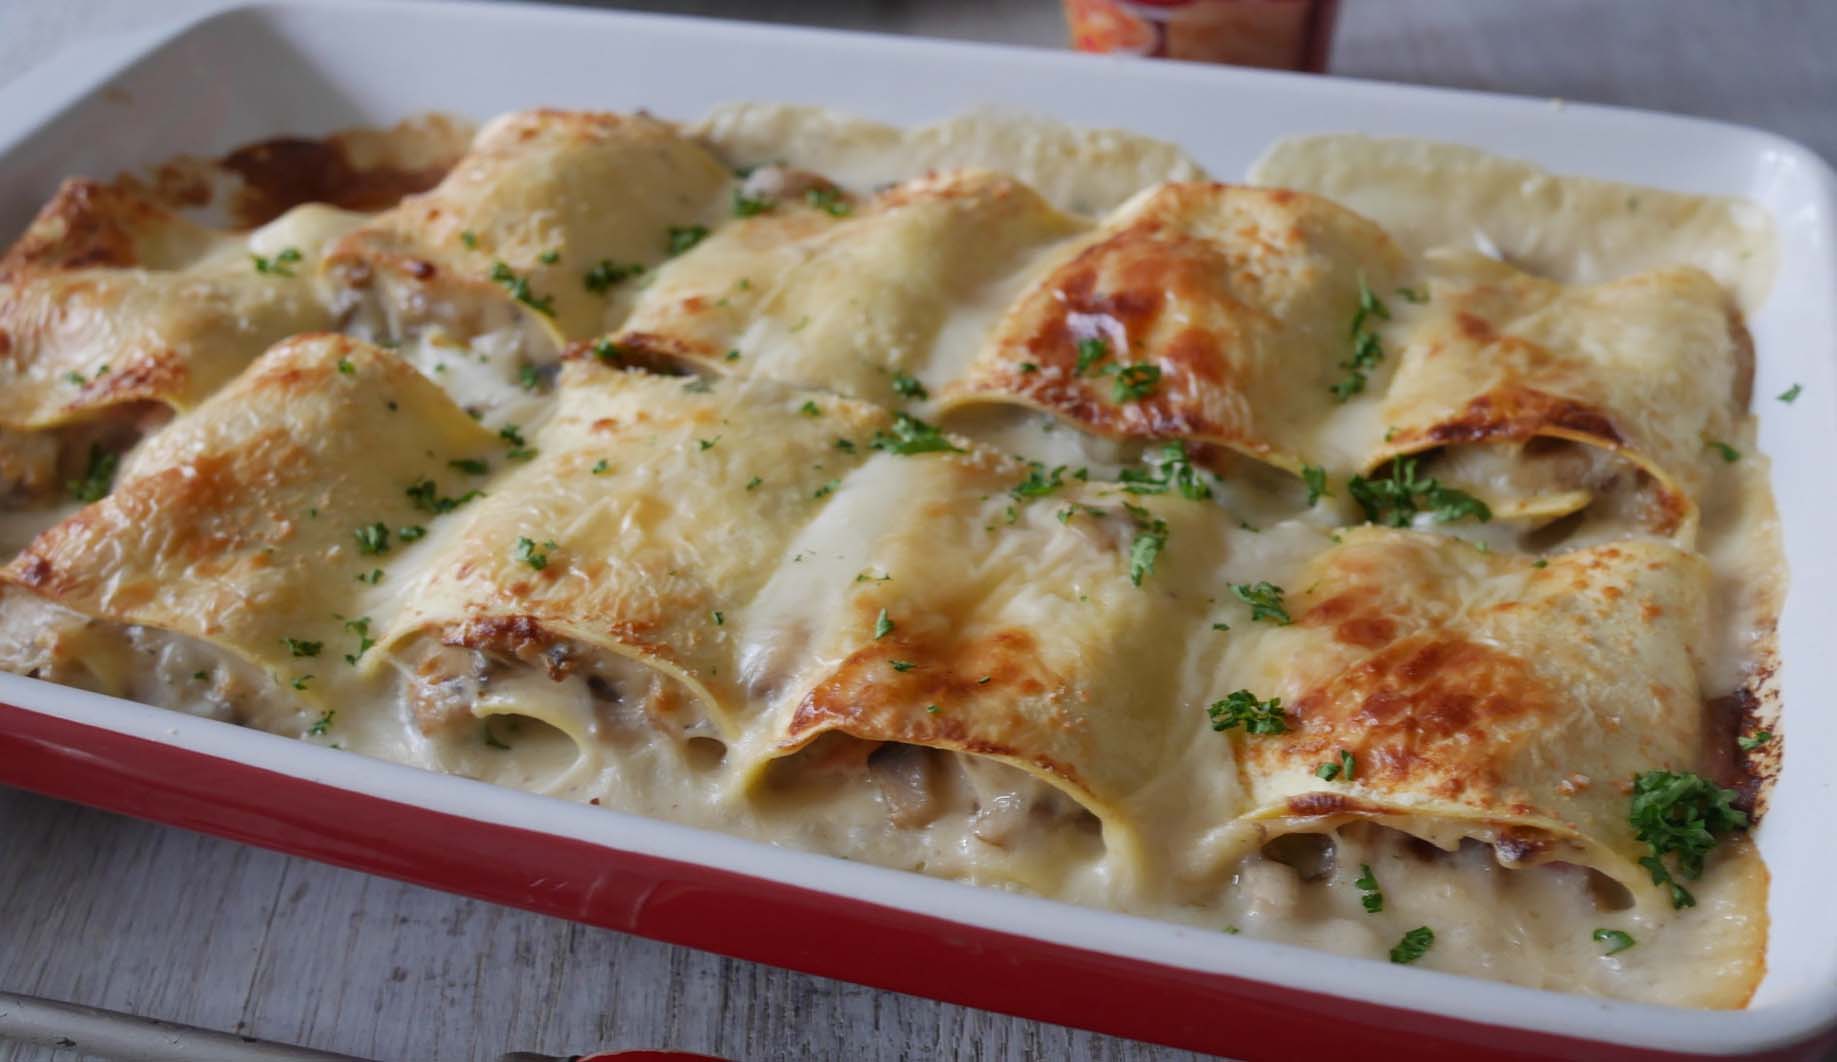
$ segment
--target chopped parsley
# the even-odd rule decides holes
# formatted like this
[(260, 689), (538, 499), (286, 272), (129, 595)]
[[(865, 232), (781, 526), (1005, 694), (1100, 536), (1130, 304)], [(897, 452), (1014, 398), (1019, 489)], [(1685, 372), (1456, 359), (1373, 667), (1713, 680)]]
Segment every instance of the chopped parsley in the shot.
[(904, 673), (911, 670), (917, 666), (915, 663), (902, 660), (891, 660), (889, 663), (893, 670)]
[(1030, 374), (1039, 372), (1039, 367), (1035, 362), (1027, 361), (1019, 364), (1018, 369), (1023, 374)]
[(308, 689), (308, 685), (314, 677), (312, 673), (294, 678), (291, 683), (292, 688), (299, 691), (304, 691)]
[(1337, 762), (1330, 761), (1318, 765), (1315, 770), (1315, 775), (1325, 781), (1338, 780), (1348, 782), (1354, 779), (1355, 759), (1352, 753), (1344, 749), (1340, 749)]
[(87, 380), (81, 373), (74, 371), (70, 371), (65, 374), (64, 378), (66, 382), (74, 386), (81, 387), (87, 385)]
[(1279, 697), (1261, 701), (1248, 689), (1240, 689), (1229, 694), (1224, 699), (1214, 702), (1208, 707), (1207, 712), (1213, 731), (1222, 732), (1242, 725), (1248, 734), (1267, 735), (1281, 734), (1287, 731), (1286, 716)]
[(924, 709), (927, 714), (938, 714), (941, 710), (939, 705), (935, 704), (930, 704)]
[(733, 362), (740, 360), (741, 354), (739, 350), (735, 349), (729, 349), (724, 356), (724, 361)]
[(389, 530), (382, 522), (376, 522), (357, 529), (354, 533), (360, 552), (365, 555), (381, 555), (389, 550)]
[(478, 241), (475, 232), (468, 230), (464, 230), (460, 235), (460, 239), (463, 245), (469, 249), (476, 249)]
[(735, 216), (743, 218), (755, 216), (769, 211), (777, 204), (775, 199), (763, 196), (757, 197), (749, 196), (740, 188), (734, 188), (732, 195), (732, 209)]
[(1414, 304), (1426, 304), (1429, 300), (1428, 292), (1406, 287), (1397, 287), (1394, 292), (1405, 301)]
[(716, 626), (724, 626), (724, 613), (720, 610), (715, 610), (711, 612), (711, 619)]
[(1370, 323), (1374, 318), (1389, 319), (1389, 310), (1361, 279), (1359, 304), (1354, 314), (1349, 332), (1353, 348), (1350, 357), (1338, 365), (1347, 372), (1329, 388), (1337, 401), (1344, 402), (1366, 389), (1367, 375), (1384, 358), (1377, 334)]
[(1049, 495), (1062, 488), (1065, 466), (1056, 466), (1048, 472), (1043, 463), (1030, 460), (1028, 476), (1009, 490), (1009, 495), (1017, 501), (1024, 501)]
[(271, 258), (260, 255), (251, 255), (255, 270), (259, 273), (290, 278), (295, 276), (290, 267), (302, 260), (302, 253), (295, 247), (286, 247)]
[(1603, 954), (1607, 956), (1612, 956), (1635, 946), (1636, 942), (1632, 936), (1624, 931), (1605, 928), (1598, 928), (1592, 932), (1592, 939), (1597, 942), (1608, 944), (1608, 948)]
[(892, 382), (893, 390), (901, 397), (912, 400), (926, 400), (929, 396), (927, 390), (919, 380), (904, 373), (894, 375)]
[(515, 300), (546, 316), (554, 317), (553, 295), (537, 297), (532, 291), (527, 277), (518, 276), (504, 261), (494, 262), (490, 279), (504, 287)]
[(1119, 478), (1127, 492), (1135, 494), (1162, 494), (1173, 488), (1188, 500), (1203, 500), (1212, 497), (1211, 489), (1200, 477), (1200, 471), (1192, 464), (1184, 443), (1175, 440), (1144, 452), (1143, 459), (1146, 469), (1124, 469)]
[(816, 186), (806, 190), (805, 199), (810, 205), (827, 213), (833, 217), (844, 217), (852, 213), (852, 206), (845, 198), (840, 190), (832, 186)]
[(1157, 559), (1166, 547), (1169, 529), (1165, 521), (1154, 517), (1144, 508), (1125, 503), (1124, 508), (1135, 524), (1136, 533), (1131, 542), (1129, 553), (1129, 576), (1132, 584), (1140, 588), (1144, 576), (1152, 573)]
[(198, 681), (209, 681), (209, 673), (203, 669), (192, 673), (192, 679)]
[(748, 491), (754, 490), (763, 483), (763, 479), (755, 474), (747, 483), (744, 489)]
[(292, 657), (297, 658), (317, 657), (322, 649), (322, 642), (301, 640), (288, 637), (282, 637), (281, 641)]
[(369, 635), (370, 617), (361, 617), (357, 619), (345, 621), (344, 628), (348, 633), (355, 634), (359, 639), (359, 644), (355, 653), (345, 655), (344, 659), (349, 664), (355, 666), (359, 658), (370, 648), (374, 646), (375, 642)]
[(1302, 469), (1302, 476), (1307, 492), (1307, 504), (1310, 508), (1315, 505), (1321, 497), (1329, 495), (1326, 473), (1324, 468), (1305, 464)]
[(1628, 820), (1635, 830), (1638, 840), (1648, 845), (1652, 853), (1638, 861), (1651, 874), (1654, 885), (1668, 886), (1675, 909), (1695, 906), (1694, 896), (1675, 880), (1672, 869), (1663, 860), (1672, 856), (1676, 873), (1694, 881), (1701, 876), (1705, 857), (1716, 844), (1719, 836), (1748, 826), (1748, 815), (1732, 805), (1738, 795), (1694, 773), (1653, 770), (1635, 776)]
[(1433, 945), (1435, 937), (1431, 928), (1424, 926), (1407, 931), (1399, 943), (1390, 950), (1389, 956), (1391, 963), (1406, 964), (1412, 963), (1428, 952)]
[(1795, 382), (1788, 389), (1777, 396), (1777, 400), (1783, 403), (1791, 404), (1799, 397), (1803, 390), (1802, 385)]
[(1152, 395), (1157, 387), (1163, 373), (1158, 366), (1147, 363), (1138, 363), (1119, 367), (1116, 371), (1113, 382), (1113, 400), (1119, 403), (1142, 400)]
[(612, 469), (607, 459), (601, 458), (594, 464), (590, 470), (590, 474), (597, 476), (608, 474)]
[(669, 255), (674, 256), (687, 252), (706, 238), (709, 233), (707, 227), (700, 225), (690, 225), (688, 226), (670, 226), (667, 231), (666, 250)]
[(425, 527), (418, 525), (407, 525), (398, 528), (397, 533), (399, 540), (405, 542), (411, 542), (423, 538), (427, 534)]
[(1763, 729), (1752, 734), (1738, 737), (1737, 742), (1739, 748), (1745, 751), (1750, 751), (1772, 741), (1773, 735), (1770, 731)]
[(722, 436), (718, 435), (711, 438), (705, 439), (698, 438), (697, 441), (699, 451), (706, 451), (713, 448), (720, 440)]
[(1361, 892), (1361, 904), (1367, 913), (1374, 914), (1382, 912), (1384, 905), (1384, 899), (1382, 891), (1369, 864), (1361, 864), (1361, 876), (1354, 880), (1354, 884)]
[(914, 455), (933, 452), (964, 452), (957, 447), (937, 428), (917, 418), (903, 412), (895, 414), (891, 432), (876, 431), (870, 444), (872, 448), (902, 455)]
[(583, 281), (586, 290), (596, 294), (605, 294), (614, 286), (628, 279), (641, 275), (645, 269), (643, 265), (636, 263), (615, 263), (609, 259), (602, 259), (584, 274)]
[(851, 440), (843, 437), (837, 437), (834, 441), (833, 445), (835, 449), (847, 453), (855, 453), (857, 450), (856, 444)]
[(890, 619), (886, 609), (882, 608), (879, 612), (876, 621), (874, 631), (874, 639), (878, 640), (892, 633), (895, 629), (895, 623)]
[(1484, 502), (1462, 491), (1442, 486), (1434, 477), (1418, 478), (1418, 458), (1406, 457), (1391, 461), (1388, 475), (1369, 479), (1354, 475), (1347, 483), (1348, 492), (1360, 506), (1369, 522), (1400, 528), (1408, 526), (1415, 515), (1423, 510), (1431, 513), (1437, 522), (1454, 522), (1469, 517), (1485, 523), (1492, 518), (1491, 510)]
[(538, 449), (529, 446), (521, 433), (518, 425), (510, 424), (500, 429), (498, 437), (510, 446), (505, 456), (511, 460), (529, 460), (538, 455)]
[(100, 500), (110, 492), (119, 462), (119, 455), (104, 450), (99, 445), (91, 444), (83, 478), (67, 481), (67, 490), (75, 500), (86, 503), (92, 503)]
[(327, 733), (331, 726), (335, 717), (335, 710), (327, 710), (313, 723), (307, 729), (306, 733), (310, 736), (322, 736)]
[(806, 400), (800, 408), (800, 413), (805, 416), (814, 418), (822, 416), (822, 409), (812, 400)]
[(356, 581), (374, 586), (378, 584), (383, 580), (384, 572), (380, 569), (374, 569), (367, 573), (361, 573), (355, 576)]
[(1725, 462), (1733, 463), (1739, 460), (1742, 456), (1740, 452), (1725, 442), (1714, 440), (1706, 440), (1706, 444), (1709, 448), (1714, 449)]
[(339, 358), (336, 364), (337, 371), (341, 374), (346, 375), (355, 375), (356, 369), (353, 363), (349, 360), (345, 358)]
[(457, 498), (441, 496), (436, 482), (430, 478), (423, 478), (405, 489), (405, 494), (417, 509), (436, 514), (449, 513), (483, 494), (477, 490), (472, 490)]
[(818, 487), (813, 493), (813, 499), (821, 499), (827, 497), (840, 487), (840, 481), (832, 479)]
[(555, 249), (550, 249), (538, 255), (538, 261), (543, 264), (554, 264), (558, 262), (560, 257), (560, 251)]
[(712, 392), (713, 382), (708, 378), (698, 376), (683, 385), (683, 390), (688, 393), (704, 394)]
[(466, 474), (475, 476), (484, 475), (489, 472), (489, 464), (483, 459), (455, 459), (448, 462), (449, 467)]
[(519, 385), (527, 392), (534, 393), (542, 386), (542, 372), (532, 364), (524, 364), (519, 371)]
[(545, 570), (549, 562), (549, 552), (557, 548), (557, 544), (552, 540), (543, 542), (539, 547), (533, 540), (526, 537), (518, 537), (513, 555), (516, 560), (537, 571)]
[(1252, 584), (1229, 584), (1232, 591), (1240, 600), (1251, 607), (1251, 621), (1267, 620), (1281, 626), (1290, 625), (1293, 621), (1285, 606), (1283, 588), (1265, 581)]
[(1075, 373), (1081, 376), (1090, 374), (1097, 364), (1109, 355), (1109, 345), (1102, 337), (1090, 337), (1077, 342), (1076, 351)]

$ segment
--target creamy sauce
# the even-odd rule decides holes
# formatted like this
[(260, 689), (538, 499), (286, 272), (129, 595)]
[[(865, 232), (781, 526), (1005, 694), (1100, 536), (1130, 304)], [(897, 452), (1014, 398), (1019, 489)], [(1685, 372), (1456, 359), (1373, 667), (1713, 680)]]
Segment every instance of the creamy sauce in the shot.
[[(1134, 881), (1095, 816), (1061, 790), (998, 758), (827, 734), (757, 772), (774, 739), (769, 705), (795, 694), (822, 641), (809, 618), (839, 615), (856, 578), (876, 578), (863, 545), (891, 529), (900, 517), (897, 476), (855, 476), (793, 540), (765, 587), (725, 618), (743, 646), (741, 683), (754, 702), (727, 725), (681, 677), (605, 648), (563, 641), (522, 655), (422, 641), (391, 651), (387, 664), (315, 667), (328, 710), (311, 708), (284, 679), (222, 648), (161, 631), (89, 619), (13, 590), (0, 595), (0, 668), (396, 761), (834, 855), (1379, 960), (1412, 928), (1433, 926), (1436, 941), (1419, 965), (1527, 985), (1656, 1002), (1739, 1007), (1760, 977), (1761, 957), (1747, 945), (1765, 922), (1765, 870), (1745, 838), (1722, 846), (1693, 890), (1699, 906), (1684, 912), (1632, 905), (1623, 888), (1568, 862), (1507, 868), (1491, 847), (1472, 840), (1444, 848), (1368, 822), (1282, 836), (1255, 822), (1206, 828), (1201, 808), (1174, 810), (1191, 849), (1167, 854), (1164, 880)], [(1515, 523), (1441, 525), (1421, 516), (1418, 530), (1461, 537), (1487, 550), (1549, 553), (1625, 536), (1641, 487), (1625, 461), (1586, 446), (1464, 446), (1424, 456), (1425, 472), (1484, 498), (1536, 496), (1543, 510)], [(549, 413), (554, 341), (513, 309), (487, 307), (466, 318), (372, 293), (336, 307), (347, 332), (387, 342), (488, 427), (538, 425)], [(1696, 545), (1713, 565), (1716, 629), (1699, 669), (1705, 695), (1730, 693), (1771, 662), (1784, 570), (1764, 459), (1753, 455), (1751, 426), (1733, 444), (1749, 458), (1715, 467)], [(1241, 520), (1229, 544), (1174, 541), (1170, 549), (1225, 557), (1208, 579), (1170, 590), (1169, 601), (1245, 621), (1226, 584), (1289, 580), (1360, 512), (1342, 489), (1309, 505), (1296, 478), (1231, 453), (1197, 453), (1216, 502)], [(1010, 126), (966, 124), (902, 141), (835, 117), (743, 108), (716, 114), (702, 132), (734, 158), (803, 130), (784, 159), (863, 185), (932, 164), (1032, 160), (1030, 142)], [(963, 407), (947, 414), (946, 428), (1032, 461), (1108, 480), (1142, 462), (1144, 446), (1093, 438), (1027, 409)], [(1119, 201), (1149, 173), (1190, 177), (1184, 158), (1150, 142), (1093, 142), (1084, 149), (1107, 168), (1081, 177), (1032, 173), (1064, 207), (1089, 210)], [(937, 334), (939, 346), (967, 352), (1021, 285), (1004, 280)], [(1380, 434), (1375, 402), (1357, 401), (1326, 445), (1350, 459)], [(0, 510), (0, 548), (10, 553), (63, 509)], [(0, 475), (54, 478), (28, 440), (0, 437)], [(1208, 671), (1230, 672), (1243, 650), (1224, 638), (1217, 649), (1188, 658), (1184, 688), (1204, 688)], [(1614, 956), (1589, 936), (1596, 928), (1627, 932), (1638, 944)], [(255, 236), (256, 247), (285, 241), (285, 229)], [(1242, 800), (1234, 775), (1218, 782), (1229, 799)], [(1306, 156), (1278, 156), (1289, 175)], [(1592, 258), (1577, 272), (1614, 272)], [(1549, 249), (1513, 228), (1524, 248)]]

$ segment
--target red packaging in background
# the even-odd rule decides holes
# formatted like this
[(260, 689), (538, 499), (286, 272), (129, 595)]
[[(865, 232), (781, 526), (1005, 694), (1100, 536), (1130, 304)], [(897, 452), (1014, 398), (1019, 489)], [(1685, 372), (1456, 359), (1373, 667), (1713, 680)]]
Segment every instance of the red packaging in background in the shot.
[(1082, 51), (1161, 57), (1258, 67), (1322, 72), (1325, 68), (1339, 0), (1062, 0), (1073, 46)]

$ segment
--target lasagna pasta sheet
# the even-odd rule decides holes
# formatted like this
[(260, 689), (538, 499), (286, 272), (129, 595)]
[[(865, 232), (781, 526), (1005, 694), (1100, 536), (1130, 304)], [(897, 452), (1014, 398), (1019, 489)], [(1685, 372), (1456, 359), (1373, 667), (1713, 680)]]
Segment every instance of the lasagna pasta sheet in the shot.
[(596, 266), (615, 273), (656, 266), (687, 238), (672, 233), (706, 226), (726, 213), (732, 176), (709, 152), (681, 136), (672, 125), (641, 116), (541, 110), (510, 114), (487, 125), (445, 179), (426, 194), (409, 197), (349, 235), (327, 256), (326, 274), (367, 332), (395, 340), (436, 326), (460, 341), (503, 331), (520, 335), (523, 360), (550, 360), (562, 341), (603, 333), (623, 315), (630, 283), (588, 284)]
[[(1246, 764), (1259, 817), (1279, 831), (1353, 817), (1373, 818), (1450, 847), (1462, 836), (1486, 840), (1508, 864), (1557, 860), (1599, 868), (1647, 904), (1670, 906), (1637, 860), (1647, 852), (1632, 834), (1619, 781), (1645, 770), (1691, 770), (1703, 741), (1703, 698), (1693, 669), (1707, 636), (1709, 572), (1701, 558), (1662, 543), (1630, 541), (1558, 554), (1539, 566), (1533, 558), (1484, 552), (1453, 539), (1367, 527), (1342, 534), (1343, 542), (1310, 561), (1294, 623), (1264, 635), (1245, 663), (1247, 680), (1290, 705), (1292, 738), (1246, 745)], [(1323, 787), (1315, 769), (1336, 762), (1342, 750), (1354, 757), (1354, 779)]]
[(1553, 175), (1534, 166), (1463, 145), (1343, 134), (1288, 139), (1277, 143), (1251, 170), (1253, 184), (1304, 190), (1323, 195), (1377, 220), (1414, 253), (1442, 247), (1478, 249), (1540, 276), (1567, 283), (1593, 284), (1669, 267), (1692, 265), (1711, 275), (1750, 313), (1759, 308), (1770, 286), (1777, 258), (1771, 221), (1762, 207), (1742, 200), (1686, 194), (1583, 177)]
[[(340, 706), (341, 679), (355, 669), (338, 661), (362, 639), (344, 625), (366, 615), (380, 626), (402, 600), (372, 572), (429, 546), (403, 530), (435, 522), (436, 495), (423, 485), (455, 476), (447, 462), (493, 454), (502, 444), (450, 403), (439, 389), (394, 356), (340, 337), (307, 335), (278, 346), (224, 391), (141, 446), (113, 493), (43, 534), (5, 569), (0, 581), (78, 613), (210, 642), (262, 670), (283, 694), (271, 700), (251, 699), (248, 721), (285, 732), (301, 732), (316, 714)], [(84, 684), (108, 686), (107, 676), (90, 676)]]

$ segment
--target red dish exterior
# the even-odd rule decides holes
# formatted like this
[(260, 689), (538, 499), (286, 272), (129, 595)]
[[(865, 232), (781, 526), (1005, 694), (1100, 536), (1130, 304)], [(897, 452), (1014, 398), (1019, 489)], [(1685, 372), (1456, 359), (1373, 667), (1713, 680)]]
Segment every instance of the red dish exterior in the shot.
[[(0, 703), (0, 782), (80, 803), (511, 906), (789, 969), (1110, 1034), (1247, 1059), (1345, 1056), (1418, 1059), (1665, 1058), (1681, 1056), (1455, 1020), (1206, 973), (1199, 973), (978, 928), (699, 865), (672, 861), (388, 801)], [(1811, 1059), (1837, 1039), (1831, 1036), (1757, 1057)]]

